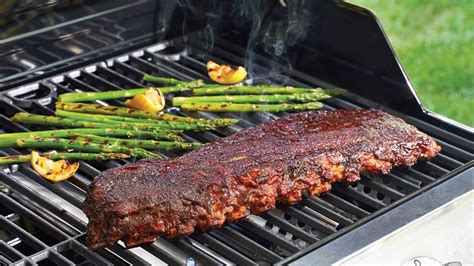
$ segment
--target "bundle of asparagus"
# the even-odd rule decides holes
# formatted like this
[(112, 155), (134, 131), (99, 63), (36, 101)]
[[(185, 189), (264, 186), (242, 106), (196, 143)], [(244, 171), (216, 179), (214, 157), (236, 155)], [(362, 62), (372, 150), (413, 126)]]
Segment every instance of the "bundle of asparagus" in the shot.
[(278, 87), (270, 86), (224, 86), (218, 87), (214, 86), (210, 89), (205, 87), (193, 89), (193, 93), (200, 96), (182, 97), (174, 97), (172, 101), (173, 105), (189, 111), (229, 112), (250, 112), (267, 111), (271, 112), (288, 111), (302, 111), (306, 110), (319, 109), (323, 106), (319, 101), (330, 98), (334, 95), (342, 93), (342, 90), (324, 90), (320, 88), (313, 89), (309, 88)]
[[(64, 153), (47, 156), (51, 158), (88, 159), (107, 159), (137, 157), (143, 158), (148, 157), (154, 157), (158, 155), (145, 150), (156, 149), (172, 150), (181, 149), (193, 149), (199, 147), (200, 143), (184, 143), (178, 134), (184, 130), (206, 130), (229, 125), (236, 123), (237, 119), (196, 119), (168, 114), (159, 114), (122, 107), (104, 106), (95, 104), (73, 103), (57, 103), (56, 116), (49, 116), (39, 115), (22, 112), (15, 114), (11, 119), (16, 122), (56, 127), (64, 127), (69, 129), (4, 134), (0, 135), (0, 148), (20, 147), (25, 148), (54, 148), (66, 150), (71, 149), (76, 151), (97, 152), (97, 154), (85, 153), (72, 153), (68, 156)], [(9, 156), (0, 158), (0, 164), (24, 161), (31, 156), (26, 155), (22, 156)], [(135, 137), (146, 138), (149, 140), (110, 138), (111, 136), (131, 138)], [(104, 99), (103, 95), (99, 95), (98, 98), (92, 98), (89, 94), (87, 99)], [(113, 95), (128, 95), (123, 93), (109, 92)], [(73, 98), (77, 96), (67, 96)]]
[[(225, 112), (250, 112), (267, 111), (271, 112), (286, 111), (299, 111), (322, 108), (322, 104), (316, 101), (332, 97), (321, 89), (315, 89), (311, 92), (290, 94), (250, 95), (229, 95), (207, 96), (183, 97), (173, 97), (173, 106), (179, 106), (185, 110), (194, 111)], [(268, 91), (278, 91), (276, 87)], [(289, 102), (302, 102), (300, 103), (287, 103)], [(273, 103), (271, 104), (259, 104), (261, 103)], [(250, 91), (255, 91), (252, 87)], [(216, 91), (221, 89), (212, 89)]]
[[(142, 80), (163, 85), (165, 86), (159, 88), (162, 93), (171, 93), (189, 91), (195, 96), (185, 97), (173, 97), (172, 102), (173, 106), (179, 107), (184, 110), (193, 111), (228, 112), (289, 111), (300, 111), (322, 108), (320, 101), (342, 93), (342, 89), (327, 90), (319, 88), (300, 88), (285, 86), (286, 87), (272, 85), (258, 86), (247, 85), (243, 86), (234, 86), (214, 84), (206, 84), (202, 80), (182, 81), (171, 78), (156, 77), (145, 73)], [(108, 107), (91, 104), (73, 104), (77, 102), (88, 102), (98, 100), (106, 100), (131, 97), (145, 93), (149, 88), (140, 88), (117, 91), (68, 93), (61, 95), (57, 107), (63, 110), (106, 115), (115, 115), (138, 118), (149, 118), (176, 121), (182, 118), (176, 118), (169, 115), (148, 113), (144, 111), (120, 107)], [(215, 126), (222, 121), (226, 126), (231, 122), (218, 120), (205, 122)], [(210, 129), (202, 125), (202, 121), (185, 121), (192, 123), (201, 124), (201, 129)]]
[[(188, 150), (200, 147), (200, 143), (186, 142), (178, 135), (184, 130), (208, 130), (235, 124), (238, 119), (197, 119), (169, 114), (145, 111), (126, 107), (108, 106), (84, 102), (134, 97), (140, 96), (150, 90), (150, 88), (138, 88), (117, 91), (95, 92), (80, 92), (68, 93), (60, 95), (56, 106), (55, 116), (49, 116), (33, 114), (22, 112), (16, 114), (11, 118), (15, 122), (62, 128), (66, 129), (0, 134), (0, 148), (42, 148), (63, 150), (72, 152), (46, 153), (42, 154), (44, 160), (99, 160), (122, 159), (134, 157), (142, 158), (159, 157), (159, 155), (149, 150)], [(197, 80), (187, 82), (174, 79), (149, 76), (143, 79), (164, 84), (159, 91), (165, 93), (178, 92), (201, 86), (204, 82)], [(6, 164), (27, 162), (35, 158), (30, 154), (0, 157), (0, 164)], [(45, 164), (54, 165), (50, 162)]]
[[(203, 144), (192, 142), (166, 141), (148, 140), (126, 139), (99, 136), (81, 133), (67, 132), (72, 130), (64, 130), (58, 134), (51, 134), (47, 131), (32, 132), (4, 134), (0, 140), (0, 148), (44, 148), (66, 150), (73, 150), (86, 153), (59, 153), (50, 155), (50, 158), (54, 159), (58, 158), (67, 159), (96, 160), (103, 160), (129, 158), (129, 157), (148, 158), (159, 157), (159, 155), (147, 150), (154, 150), (158, 149), (165, 150), (191, 150), (199, 147)], [(25, 156), (12, 156), (0, 157), (0, 164), (6, 164), (25, 161), (29, 157)], [(57, 137), (59, 136), (70, 137), (69, 139)], [(87, 129), (80, 129), (87, 133)]]
[(186, 97), (173, 97), (172, 102), (173, 106), (179, 107), (184, 110), (191, 111), (226, 112), (252, 112), (267, 111), (271, 112), (288, 111), (302, 111), (306, 110), (319, 109), (323, 106), (319, 101), (330, 98), (335, 95), (341, 94), (344, 90), (340, 89), (325, 90), (320, 88), (303, 88), (271, 86), (270, 85), (262, 86), (228, 86), (212, 84), (203, 84), (198, 87), (190, 88), (194, 96)]

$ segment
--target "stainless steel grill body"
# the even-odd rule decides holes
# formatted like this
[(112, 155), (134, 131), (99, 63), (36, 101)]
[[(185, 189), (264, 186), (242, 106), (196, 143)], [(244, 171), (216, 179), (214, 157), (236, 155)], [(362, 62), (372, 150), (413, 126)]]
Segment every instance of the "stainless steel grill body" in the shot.
[[(444, 147), (440, 155), (428, 162), (422, 162), (409, 169), (396, 169), (388, 176), (364, 176), (360, 182), (351, 186), (335, 185), (331, 192), (321, 197), (305, 197), (304, 201), (294, 206), (279, 205), (277, 209), (260, 216), (251, 216), (236, 224), (227, 224), (222, 228), (175, 240), (159, 239), (156, 243), (127, 251), (119, 245), (92, 254), (85, 246), (84, 234), (87, 220), (81, 210), (86, 188), (97, 174), (108, 168), (123, 165), (130, 161), (124, 160), (104, 163), (82, 162), (79, 170), (75, 176), (67, 181), (53, 184), (41, 178), (26, 164), (3, 167), (0, 173), (2, 185), (0, 247), (4, 262), (18, 263), (52, 261), (59, 263), (142, 263), (156, 260), (168, 263), (185, 263), (190, 257), (200, 264), (236, 263), (241, 264), (276, 263), (310, 247), (314, 249), (348, 230), (363, 224), (383, 211), (430, 186), (443, 181), (455, 169), (462, 167), (472, 158), (468, 141), (418, 119), (378, 105), (366, 99), (350, 94), (325, 101), (325, 109), (346, 108), (379, 108), (398, 116), (434, 137)], [(27, 111), (44, 114), (53, 114), (56, 94), (78, 90), (85, 91), (94, 91), (146, 86), (140, 79), (144, 73), (148, 73), (188, 80), (199, 78), (206, 80), (204, 59), (193, 56), (196, 48), (183, 45), (182, 39), (174, 39), (96, 64), (8, 91), (1, 99), (0, 116), (3, 132), (35, 130), (34, 126), (29, 127), (12, 122), (8, 117), (19, 111)], [(210, 132), (184, 134), (186, 139), (203, 142), (208, 142), (220, 137), (229, 135), (241, 129), (284, 114), (257, 113), (253, 114), (238, 114), (224, 113), (223, 117), (238, 117), (241, 121), (235, 126)], [(229, 49), (232, 45), (223, 41), (216, 41), (216, 50), (224, 51), (216, 59), (232, 64), (241, 64), (243, 51)], [(320, 86), (331, 87), (330, 83), (321, 84), (318, 80), (304, 77), (302, 73), (291, 71), (288, 85), (299, 86)], [(218, 117), (214, 113), (184, 113), (170, 108), (174, 113), (196, 117)], [(27, 152), (21, 149), (3, 149), (1, 155), (12, 155)], [(178, 153), (161, 152), (164, 157), (180, 156)], [(115, 100), (103, 104), (121, 104)], [(168, 52), (173, 47), (173, 53)]]
[[(45, 128), (14, 123), (8, 118), (20, 111), (52, 115), (57, 95), (65, 92), (114, 90), (152, 85), (141, 82), (141, 77), (145, 73), (187, 80), (200, 79), (210, 82), (205, 73), (205, 61), (210, 60), (236, 65), (244, 65), (249, 62), (249, 48), (252, 48), (252, 72), (267, 73), (276, 69), (282, 70), (278, 79), (266, 78), (270, 82), (281, 82), (283, 76), (288, 85), (303, 87), (342, 87), (348, 90), (346, 95), (324, 101), (324, 109), (351, 108), (374, 108), (383, 110), (401, 118), (433, 137), (442, 147), (441, 153), (429, 162), (421, 162), (408, 169), (396, 168), (387, 176), (363, 176), (361, 181), (350, 186), (334, 185), (332, 191), (320, 197), (307, 197), (295, 206), (279, 205), (273, 210), (260, 216), (251, 216), (235, 224), (226, 224), (221, 228), (174, 240), (159, 239), (155, 243), (127, 250), (119, 244), (95, 253), (85, 247), (85, 233), (87, 219), (81, 209), (87, 187), (102, 170), (123, 165), (134, 160), (120, 160), (104, 162), (82, 162), (76, 175), (64, 182), (52, 183), (43, 179), (27, 164), (0, 166), (0, 264), (153, 264), (163, 263), (212, 265), (219, 264), (281, 264), (293, 262), (316, 262), (311, 254), (320, 256), (341, 239), (347, 238), (377, 221), (390, 217), (394, 211), (403, 210), (422, 195), (435, 195), (439, 192), (450, 193), (457, 188), (445, 189), (445, 185), (472, 175), (474, 146), (472, 129), (455, 123), (423, 109), (409, 81), (374, 15), (368, 10), (340, 1), (293, 1), (289, 4), (304, 5), (305, 10), (312, 10), (310, 23), (303, 25), (308, 33), (298, 45), (289, 45), (285, 61), (249, 44), (258, 21), (262, 18), (279, 19), (287, 10), (274, 0), (250, 1), (161, 1), (142, 0), (138, 1), (76, 1), (83, 5), (74, 12), (65, 1), (50, 1), (25, 7), (18, 0), (19, 9), (0, 14), (0, 20), (11, 15), (20, 21), (31, 8), (34, 14), (30, 29), (18, 24), (20, 33), (15, 36), (1, 30), (0, 52), (0, 133), (30, 131)], [(195, 117), (233, 117), (241, 119), (237, 125), (217, 130), (184, 134), (185, 139), (205, 143), (270, 119), (274, 119), (286, 113), (184, 113), (175, 108), (169, 108), (176, 114)], [(0, 156), (28, 153), (29, 149), (0, 149)], [(181, 153), (159, 152), (164, 157), (178, 157)], [(121, 105), (121, 101), (106, 101), (101, 104)], [(325, 261), (335, 254), (328, 254)]]

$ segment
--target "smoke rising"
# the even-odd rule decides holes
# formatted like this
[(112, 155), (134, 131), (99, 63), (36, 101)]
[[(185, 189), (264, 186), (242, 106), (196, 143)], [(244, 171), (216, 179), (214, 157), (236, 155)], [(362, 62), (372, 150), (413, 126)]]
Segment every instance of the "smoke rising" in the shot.
[[(192, 47), (199, 47), (198, 56), (204, 58), (212, 53), (213, 46), (223, 19), (232, 21), (234, 28), (241, 31), (248, 30), (248, 39), (245, 56), (245, 67), (254, 83), (271, 83), (284, 84), (289, 80), (285, 73), (293, 68), (289, 48), (305, 39), (309, 28), (314, 19), (310, 1), (302, 0), (281, 1), (273, 0), (206, 1), (179, 0), (178, 5), (184, 7), (185, 16), (183, 26), (183, 34), (186, 43)], [(203, 33), (204, 40), (194, 40), (187, 37), (189, 23), (199, 23), (205, 22), (205, 27)], [(262, 67), (258, 65), (259, 57), (265, 57), (270, 59), (270, 63)], [(193, 21), (188, 19), (193, 16)], [(244, 32), (239, 33), (245, 36)]]
[[(214, 37), (219, 27), (221, 19), (224, 13), (223, 8), (223, 1), (203, 1), (179, 0), (178, 5), (184, 8), (184, 19), (182, 31), (185, 44), (188, 47), (194, 47), (199, 48), (194, 51), (194, 56), (201, 58), (206, 58), (210, 53), (211, 55), (214, 45)], [(193, 38), (189, 38), (189, 27), (196, 23), (204, 23), (206, 24), (202, 35), (203, 39)]]
[[(296, 0), (288, 1), (285, 5), (277, 4), (268, 9), (268, 5), (262, 5), (262, 1), (244, 1), (247, 7), (242, 7), (246, 15), (252, 26), (250, 31), (246, 54), (245, 67), (249, 72), (249, 76), (257, 83), (265, 83), (269, 82), (283, 84), (287, 82), (288, 78), (285, 74), (287, 71), (292, 69), (291, 59), (287, 49), (294, 45), (306, 37), (307, 31), (312, 22), (311, 10), (305, 0)], [(270, 71), (259, 69), (256, 63), (256, 54), (260, 54), (271, 59), (269, 67)]]

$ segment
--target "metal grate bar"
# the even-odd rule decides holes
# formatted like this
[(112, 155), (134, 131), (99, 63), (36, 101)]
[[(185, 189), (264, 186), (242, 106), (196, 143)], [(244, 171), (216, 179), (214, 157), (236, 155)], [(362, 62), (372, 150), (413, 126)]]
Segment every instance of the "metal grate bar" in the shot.
[[(324, 222), (320, 220), (321, 216), (317, 217), (311, 215), (296, 208), (292, 206), (290, 206), (282, 208), (285, 212), (286, 213), (293, 217), (294, 217), (299, 221), (308, 225), (326, 235), (333, 234), (331, 233), (337, 232), (336, 231), (333, 226), (328, 225), (328, 223), (326, 223), (329, 218), (324, 217), (326, 222)], [(332, 221), (330, 222), (334, 223), (336, 222)]]
[(420, 186), (414, 184), (404, 179), (399, 177), (393, 173), (390, 173), (386, 176), (390, 178), (390, 182), (391, 181), (396, 185), (401, 187), (410, 192), (412, 192), (420, 188)]
[(66, 240), (68, 236), (60, 230), (36, 214), (30, 211), (24, 207), (5, 195), (6, 194), (0, 194), (1, 204), (4, 206), (9, 206), (13, 210), (22, 217), (28, 218), (30, 220), (39, 228), (51, 238), (58, 240), (56, 241), (61, 241)]
[(35, 253), (35, 251), (39, 251), (43, 249), (47, 248), (47, 245), (42, 242), (31, 234), (22, 228), (18, 226), (4, 217), (0, 217), (0, 228), (17, 237), (9, 241), (12, 243), (11, 246), (15, 247), (25, 244), (31, 249), (24, 249), (21, 251), (25, 255), (30, 255)]
[(229, 243), (235, 248), (244, 254), (246, 254), (250, 257), (253, 257), (255, 261), (263, 260), (267, 260), (270, 262), (275, 262), (279, 261), (283, 258), (256, 242), (246, 236), (226, 225), (219, 230), (214, 230), (210, 232), (210, 234), (221, 240), (224, 239), (223, 243)]
[(304, 205), (305, 205), (313, 210), (326, 216), (335, 221), (339, 224), (343, 226), (347, 226), (352, 224), (354, 222), (338, 212), (328, 207), (327, 207), (319, 202), (317, 202), (316, 198), (312, 197), (306, 197), (304, 200)]
[(188, 251), (193, 259), (201, 262), (205, 265), (216, 265), (224, 263), (225, 264), (230, 264), (231, 262), (226, 259), (218, 254), (211, 251), (204, 246), (190, 238), (186, 236), (186, 238), (179, 239), (176, 243), (177, 247), (182, 249)]
[(78, 89), (82, 91), (100, 91), (100, 90), (76, 78), (72, 77), (68, 75), (67, 77), (66, 75), (64, 81), (68, 83), (76, 90)]
[(439, 177), (448, 173), (449, 173), (449, 170), (445, 169), (442, 167), (431, 162), (427, 161), (428, 162), (422, 162), (415, 164), (412, 168), (417, 170), (420, 171), (430, 174), (435, 177)]
[(244, 256), (233, 248), (226, 245), (222, 242), (220, 241), (208, 234), (197, 234), (193, 237), (195, 238), (202, 242), (206, 243), (206, 245), (215, 250), (221, 254), (226, 254), (227, 257), (234, 262), (239, 265), (258, 265), (258, 264)]
[[(164, 63), (163, 63), (161, 59), (157, 59), (156, 57), (152, 57), (149, 59), (150, 61), (144, 59), (140, 57), (132, 57), (131, 60), (132, 64), (137, 66), (145, 71), (145, 72), (154, 74), (158, 75), (162, 75), (164, 74), (169, 76), (173, 76), (179, 78), (179, 79), (190, 80), (192, 79), (192, 77), (185, 74), (169, 67)], [(152, 59), (155, 59), (153, 63), (151, 63)]]
[[(125, 261), (123, 261), (119, 264), (143, 265), (147, 265), (151, 262), (147, 262), (144, 256), (137, 256), (137, 253), (139, 254), (141, 253), (144, 255), (148, 255), (147, 253), (137, 252), (136, 251), (137, 248), (126, 250), (124, 250), (122, 246), (116, 245), (106, 249), (106, 251), (108, 251), (113, 254), (118, 256)], [(107, 258), (112, 261), (117, 260), (116, 258), (109, 255), (108, 254)], [(104, 251), (100, 251), (98, 252), (102, 255)], [(157, 257), (156, 260), (160, 261)], [(85, 243), (86, 242), (81, 243), (84, 245)], [(118, 263), (114, 263), (112, 264), (116, 264)]]
[[(56, 219), (60, 219), (66, 222), (75, 228), (81, 231), (85, 231), (85, 223), (77, 220), (77, 214), (68, 208), (73, 205), (68, 206), (66, 203), (71, 204), (63, 200), (60, 202), (52, 202), (52, 200), (56, 200), (45, 196), (50, 194), (45, 193), (48, 192), (37, 183), (33, 184), (34, 181), (30, 182), (27, 185), (21, 178), (14, 175), (8, 175), (2, 171), (0, 171), (0, 175), (1, 181), (18, 193), (18, 194), (28, 198), (31, 201), (39, 205), (43, 208), (48, 212), (57, 216)], [(35, 207), (31, 209), (38, 209), (38, 207)], [(57, 204), (57, 203), (61, 203), (61, 206)], [(43, 188), (41, 190), (37, 188)]]
[(97, 71), (98, 75), (111, 80), (119, 83), (118, 86), (123, 88), (132, 87), (143, 87), (145, 86), (141, 83), (131, 79), (130, 78), (126, 76), (116, 72), (108, 68), (102, 67), (98, 67)]
[(96, 85), (97, 86), (93, 86), (97, 88), (99, 85), (104, 91), (107, 90), (117, 90), (121, 89), (120, 87), (113, 83), (101, 77), (85, 71), (84, 70), (81, 74), (88, 82)]
[(365, 187), (371, 188), (372, 190), (377, 191), (376, 196), (379, 200), (383, 200), (377, 195), (381, 195), (381, 197), (389, 196), (391, 199), (398, 200), (404, 197), (406, 195), (396, 190), (374, 180), (369, 180), (362, 178), (360, 182), (361, 183), (365, 185)]
[(317, 238), (313, 235), (305, 231), (290, 223), (279, 215), (276, 215), (274, 210), (271, 211), (266, 213), (261, 216), (271, 223), (299, 238), (303, 240), (308, 243), (313, 243), (318, 241), (319, 239)]
[[(330, 192), (323, 195), (322, 198), (323, 199), (331, 203), (341, 209), (345, 211), (353, 214), (360, 218), (370, 215), (370, 213), (347, 201), (342, 198), (338, 197), (332, 193)], [(318, 198), (312, 197), (316, 200)]]
[[(181, 57), (180, 55), (180, 61), (169, 60), (165, 61), (165, 62), (169, 67), (178, 71), (184, 75), (191, 77), (196, 77), (202, 79), (206, 82), (210, 82), (211, 81), (209, 77), (207, 75), (203, 75), (202, 72), (196, 70), (180, 63), (181, 62), (179, 61), (183, 62), (182, 58), (186, 58), (186, 55), (182, 55)], [(160, 60), (157, 54), (153, 53), (145, 52), (145, 56), (154, 60)], [(204, 66), (198, 61), (194, 61), (194, 60), (191, 62), (198, 62), (199, 66)]]
[(119, 61), (115, 61), (113, 67), (114, 70), (119, 73), (123, 75), (127, 75), (129, 77), (134, 80), (140, 80), (143, 76), (146, 73), (139, 69), (132, 67), (127, 64), (123, 63)]
[(282, 236), (268, 229), (253, 222), (250, 222), (249, 219), (246, 219), (241, 222), (241, 226), (250, 231), (262, 237), (272, 243), (285, 249), (290, 251), (295, 252), (299, 251), (301, 248), (297, 246), (290, 242)]
[[(0, 123), (1, 121), (2, 125), (6, 125), (2, 128), (2, 131), (7, 132), (24, 132), (29, 130), (25, 127), (21, 125), (15, 123), (11, 123), (10, 119), (3, 115), (0, 115)], [(1, 105), (1, 100), (0, 103)]]
[(0, 240), (0, 253), (11, 261), (18, 261), (25, 257), (25, 256), (15, 249), (6, 243), (2, 240)]
[(353, 202), (357, 202), (362, 206), (366, 205), (365, 209), (369, 209), (371, 212), (377, 209), (383, 208), (387, 205), (377, 199), (375, 199), (362, 192), (364, 186), (358, 182), (355, 189), (352, 184), (346, 188), (339, 184), (335, 184), (333, 187), (334, 194), (344, 196), (351, 198)]
[(157, 255), (159, 257), (164, 261), (169, 264), (175, 265), (178, 264), (185, 264), (187, 259), (190, 257), (189, 254), (180, 249), (171, 243), (167, 240), (163, 239), (159, 239), (152, 244), (144, 246), (144, 249), (148, 251), (153, 254)]
[(463, 163), (459, 162), (459, 161), (448, 156), (442, 153), (441, 153), (432, 159), (432, 162), (435, 162), (440, 165), (446, 169), (453, 170), (463, 165)]
[(62, 243), (56, 246), (57, 251), (64, 256), (68, 258), (75, 263), (79, 263), (85, 260), (89, 261), (98, 265), (111, 264), (104, 257), (98, 256), (85, 247), (80, 243), (74, 239), (73, 240)]
[(22, 168), (23, 173), (24, 173), (42, 186), (54, 192), (59, 195), (63, 198), (77, 207), (80, 208), (82, 207), (82, 202), (85, 198), (79, 194), (80, 192), (75, 191), (69, 182), (66, 182), (58, 184), (53, 184), (40, 176), (40, 175), (29, 166), (23, 165)]

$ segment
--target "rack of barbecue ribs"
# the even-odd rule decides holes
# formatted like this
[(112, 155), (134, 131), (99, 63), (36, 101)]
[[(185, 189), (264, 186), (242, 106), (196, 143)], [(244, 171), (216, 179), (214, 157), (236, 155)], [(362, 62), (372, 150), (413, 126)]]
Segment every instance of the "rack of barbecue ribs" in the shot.
[(250, 214), (258, 214), (274, 208), (277, 201), (293, 205), (303, 199), (301, 194), (317, 195), (329, 191), (333, 182), (339, 181), (347, 183), (359, 181), (361, 171), (386, 174), (395, 166), (411, 166), (419, 159), (428, 159), (440, 152), (440, 146), (430, 137), (398, 118), (378, 110), (347, 109), (331, 111), (311, 111), (286, 115), (279, 119), (263, 123), (230, 136), (215, 141), (182, 156), (168, 160), (160, 159), (146, 159), (114, 169), (106, 170), (95, 178), (89, 189), (83, 208), (89, 220), (87, 235), (89, 247), (94, 250), (110, 246), (121, 239), (129, 247), (152, 242), (159, 236), (170, 238), (192, 234), (197, 227), (202, 230), (219, 227), (226, 221), (234, 222)]

